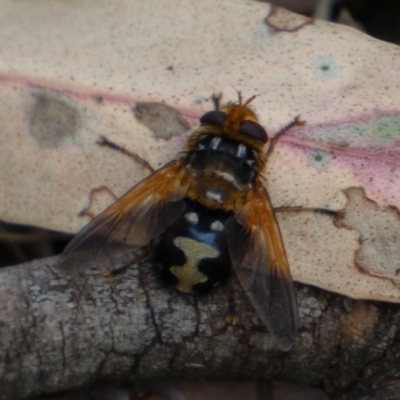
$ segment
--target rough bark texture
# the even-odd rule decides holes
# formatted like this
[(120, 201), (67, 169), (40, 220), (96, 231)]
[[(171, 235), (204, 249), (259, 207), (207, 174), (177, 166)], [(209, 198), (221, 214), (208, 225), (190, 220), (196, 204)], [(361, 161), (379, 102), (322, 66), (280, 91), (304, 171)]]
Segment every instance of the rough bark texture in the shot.
[[(400, 342), (399, 331), (400, 313), (398, 305), (364, 301), (355, 301), (308, 286), (296, 285), (299, 313), (299, 328), (298, 337), (291, 351), (283, 353), (273, 344), (235, 278), (231, 279), (228, 286), (218, 288), (214, 293), (200, 298), (182, 294), (163, 285), (152, 267), (145, 263), (138, 268), (131, 268), (112, 282), (103, 275), (107, 265), (87, 269), (81, 276), (71, 278), (59, 270), (56, 257), (0, 270), (0, 399), (19, 399), (64, 390), (71, 390), (98, 382), (129, 383), (145, 380), (186, 377), (212, 379), (247, 378), (276, 379), (322, 388), (334, 399), (397, 399), (400, 385)], [(224, 321), (233, 304), (239, 319), (238, 325), (229, 325)]]

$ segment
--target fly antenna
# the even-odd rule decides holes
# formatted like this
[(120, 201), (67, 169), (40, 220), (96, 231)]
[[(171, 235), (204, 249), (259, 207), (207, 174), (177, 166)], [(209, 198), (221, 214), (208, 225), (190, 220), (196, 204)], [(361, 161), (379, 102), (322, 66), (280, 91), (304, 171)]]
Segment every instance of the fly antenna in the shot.
[(214, 105), (214, 109), (217, 110), (219, 110), (221, 105), (221, 102), (223, 95), (221, 91), (220, 92), (215, 94), (215, 92), (211, 97), (211, 99)]
[(257, 96), (258, 95), (254, 95), (252, 96), (246, 100), (244, 104), (242, 105), (246, 106), (252, 102)]
[(236, 89), (233, 85), (231, 85), (234, 90), (236, 91), (238, 98), (238, 104), (241, 105), (242, 105), (243, 101), (243, 99), (241, 91)]

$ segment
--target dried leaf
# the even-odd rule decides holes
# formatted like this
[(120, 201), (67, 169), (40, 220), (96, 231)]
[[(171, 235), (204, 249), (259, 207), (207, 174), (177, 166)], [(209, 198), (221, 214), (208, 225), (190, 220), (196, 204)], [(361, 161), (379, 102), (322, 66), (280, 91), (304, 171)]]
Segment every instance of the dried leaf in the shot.
[[(3, 122), (0, 132), (0, 217), (6, 221), (36, 225), (74, 233), (93, 215), (146, 176), (147, 172), (128, 158), (95, 145), (100, 134), (142, 155), (157, 169), (169, 160), (184, 146), (187, 127), (196, 124), (201, 114), (213, 107), (208, 96), (222, 90), (227, 101), (237, 99), (234, 87), (248, 96), (258, 94), (254, 107), (271, 136), (298, 114), (308, 122), (306, 126), (285, 136), (270, 159), (266, 173), (269, 191), (275, 207), (288, 204), (339, 209), (347, 208), (347, 217), (339, 225), (326, 216), (306, 213), (279, 215), (294, 279), (358, 298), (368, 298), (400, 302), (397, 273), (400, 269), (399, 245), (400, 169), (399, 69), (400, 52), (397, 46), (378, 41), (350, 28), (305, 18), (263, 3), (234, 1), (175, 1), (150, 0), (143, 2), (10, 2), (2, 0), (0, 80), (0, 116)], [(162, 130), (162, 126), (177, 123), (176, 128)], [(150, 121), (137, 114), (143, 109)]]

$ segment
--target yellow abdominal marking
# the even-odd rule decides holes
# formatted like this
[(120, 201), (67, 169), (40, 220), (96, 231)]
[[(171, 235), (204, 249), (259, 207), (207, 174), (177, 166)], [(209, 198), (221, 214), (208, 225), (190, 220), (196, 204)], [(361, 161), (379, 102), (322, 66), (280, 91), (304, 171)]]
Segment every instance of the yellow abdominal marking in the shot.
[(214, 258), (219, 255), (219, 251), (210, 245), (185, 237), (178, 237), (174, 239), (174, 244), (184, 252), (187, 257), (186, 263), (182, 266), (174, 266), (169, 269), (178, 279), (178, 282), (175, 287), (179, 290), (185, 292), (191, 292), (193, 285), (207, 281), (208, 277), (198, 270), (198, 265), (201, 260), (205, 258)]

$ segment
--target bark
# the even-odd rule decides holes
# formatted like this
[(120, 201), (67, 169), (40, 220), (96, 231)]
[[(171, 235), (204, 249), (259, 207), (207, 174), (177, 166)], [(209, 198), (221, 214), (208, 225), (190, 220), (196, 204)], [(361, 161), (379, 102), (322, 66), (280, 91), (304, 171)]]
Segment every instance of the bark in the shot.
[[(152, 267), (147, 263), (131, 268), (111, 282), (104, 275), (107, 265), (89, 268), (79, 276), (71, 277), (62, 272), (57, 265), (58, 257), (54, 257), (0, 270), (0, 400), (18, 399), (88, 386), (96, 382), (131, 385), (135, 382), (189, 377), (194, 378), (217, 379), (247, 378), (268, 380), (272, 378), (304, 385), (321, 387), (333, 399), (392, 399), (400, 385), (399, 361), (400, 357), (399, 325), (400, 313), (397, 305), (367, 301), (356, 301), (309, 286), (296, 284), (299, 314), (299, 330), (297, 339), (291, 351), (283, 353), (272, 343), (266, 330), (255, 313), (234, 276), (228, 284), (203, 297), (185, 295), (163, 285)], [(233, 306), (240, 320), (236, 325), (226, 324), (225, 319)]]

